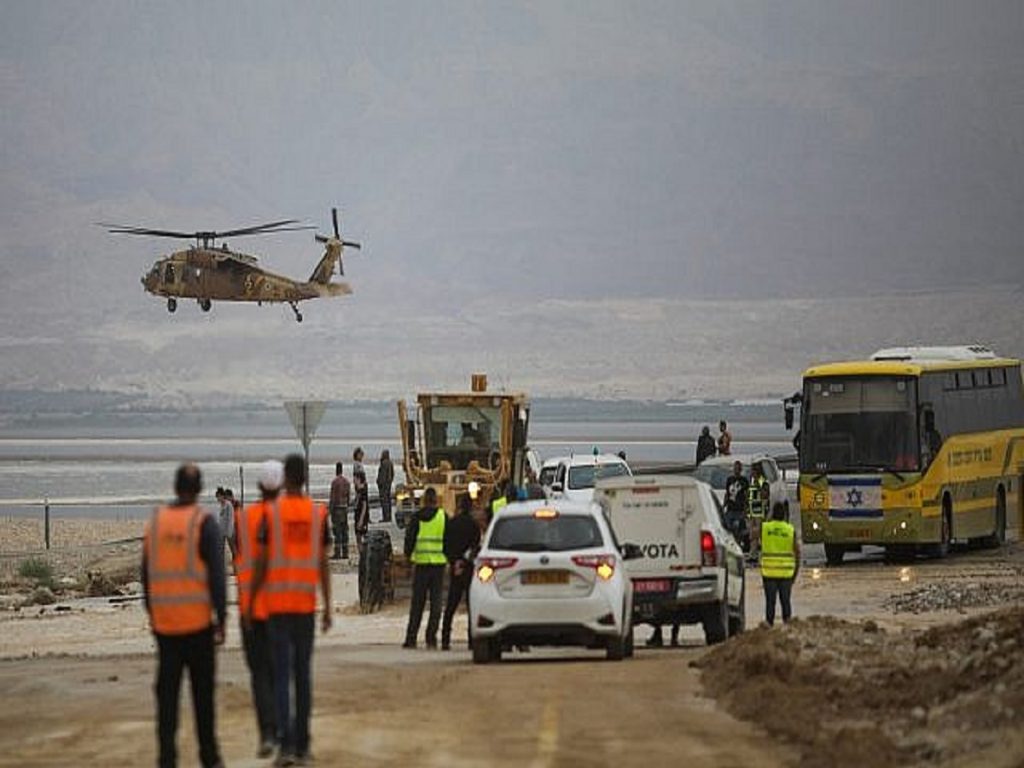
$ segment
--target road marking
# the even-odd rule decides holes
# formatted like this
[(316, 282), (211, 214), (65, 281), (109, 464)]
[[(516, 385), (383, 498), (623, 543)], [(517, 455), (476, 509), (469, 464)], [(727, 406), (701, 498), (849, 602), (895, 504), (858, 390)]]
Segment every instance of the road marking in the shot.
[(558, 703), (555, 698), (550, 698), (546, 703), (541, 718), (537, 744), (537, 755), (531, 764), (531, 768), (548, 768), (553, 765), (557, 753), (559, 718)]

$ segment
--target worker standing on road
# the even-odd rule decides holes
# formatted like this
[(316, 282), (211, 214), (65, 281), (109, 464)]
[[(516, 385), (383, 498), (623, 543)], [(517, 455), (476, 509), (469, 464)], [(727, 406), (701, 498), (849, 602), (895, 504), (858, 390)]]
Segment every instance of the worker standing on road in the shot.
[(472, 496), (474, 483), (470, 483), (470, 493), (460, 498), (458, 514), (444, 525), (444, 553), (449, 564), (449, 589), (442, 622), (442, 650), (450, 650), (450, 645), (453, 619), (464, 594), (468, 607), (470, 581), (473, 573), (473, 563), (480, 544), (480, 530), (471, 513), (473, 502)]
[[(327, 632), (332, 624), (331, 586), (327, 549), (330, 539), (327, 522), (327, 510), (302, 493), (308, 473), (302, 455), (292, 454), (284, 462), (284, 495), (277, 499), (260, 533), (263, 552), (257, 563), (253, 586), (253, 601), (265, 588), (274, 672), (275, 714), (281, 741), (275, 766), (302, 764), (310, 760), (311, 664), (315, 626), (316, 590), (319, 581), (323, 599), (322, 631)], [(290, 711), (294, 684), (295, 712)]]
[(731, 455), (731, 447), (732, 437), (731, 432), (727, 429), (727, 424), (725, 420), (721, 420), (719, 423), (720, 434), (717, 441), (717, 446), (718, 454), (724, 456)]
[(261, 590), (256, 600), (252, 599), (253, 583), (256, 563), (263, 550), (260, 540), (261, 531), (266, 528), (266, 520), (272, 512), (283, 481), (283, 465), (278, 460), (269, 460), (261, 466), (258, 483), (263, 499), (240, 511), (235, 521), (235, 555), (234, 564), (238, 590), (238, 599), (243, 647), (250, 674), (250, 681), (260, 740), (257, 757), (263, 758), (271, 755), (278, 742), (274, 705), (272, 652), (268, 625), (267, 590)]
[(770, 504), (770, 493), (769, 486), (765, 478), (760, 464), (754, 463), (751, 468), (751, 476), (748, 488), (748, 507), (750, 544), (750, 553), (752, 561), (756, 563), (761, 549), (760, 545), (761, 527)]
[(348, 516), (351, 499), (351, 485), (343, 473), (343, 462), (336, 462), (336, 476), (332, 482), (330, 492), (329, 507), (333, 538), (333, 550), (332, 559), (348, 559)]
[(441, 601), (444, 571), (447, 560), (444, 551), (446, 516), (444, 510), (438, 507), (436, 491), (433, 487), (428, 487), (422, 496), (420, 509), (406, 528), (404, 550), (413, 565), (413, 590), (404, 648), (415, 648), (418, 633), (425, 605), (429, 595), (430, 610), (426, 631), (426, 644), (428, 648), (437, 649), (437, 632), (441, 617)]
[(356, 538), (358, 550), (361, 557), (364, 551), (364, 540), (367, 533), (370, 520), (369, 511), (368, 482), (363, 462), (364, 453), (361, 447), (357, 447), (353, 453), (353, 488), (355, 496), (354, 517), (354, 531)]
[(384, 449), (381, 453), (376, 477), (376, 481), (383, 522), (390, 523), (392, 516), (391, 505), (392, 487), (394, 479), (394, 469), (389, 450)]
[(233, 493), (229, 490), (222, 487), (217, 487), (215, 495), (218, 505), (218, 520), (224, 542), (228, 544), (229, 548), (233, 546), (234, 536), (233, 524), (234, 522), (234, 509), (232, 501)]
[(697, 442), (695, 458), (695, 464), (698, 465), (706, 459), (715, 455), (716, 451), (716, 446), (714, 438), (710, 434), (709, 426), (704, 425)]
[(180, 466), (175, 477), (176, 502), (155, 511), (145, 530), (141, 573), (146, 607), (158, 647), (158, 669), (156, 685), (159, 749), (159, 767), (170, 768), (177, 765), (176, 739), (181, 681), (184, 668), (189, 670), (195, 725), (201, 765), (205, 768), (222, 765), (215, 733), (215, 646), (224, 642), (226, 608), (223, 551), (224, 540), (217, 520), (196, 503), (202, 488), (200, 471), (194, 463)]
[(785, 520), (786, 510), (784, 503), (778, 502), (772, 507), (771, 519), (762, 526), (761, 537), (762, 559), (761, 568), (765, 597), (765, 619), (769, 626), (774, 625), (776, 596), (781, 604), (783, 622), (788, 622), (792, 615), (791, 597), (792, 587), (799, 570), (800, 562), (800, 549), (794, 527)]
[(727, 528), (732, 532), (738, 543), (743, 544), (745, 534), (749, 535), (747, 528), (746, 518), (748, 506), (749, 482), (743, 474), (743, 467), (742, 462), (736, 460), (733, 464), (733, 474), (726, 480), (724, 497)]

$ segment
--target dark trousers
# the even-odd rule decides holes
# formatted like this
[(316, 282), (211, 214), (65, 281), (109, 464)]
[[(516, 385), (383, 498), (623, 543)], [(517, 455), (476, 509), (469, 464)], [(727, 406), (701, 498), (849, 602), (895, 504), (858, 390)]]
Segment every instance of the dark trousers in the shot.
[(454, 569), (449, 572), (449, 586), (442, 624), (442, 644), (446, 646), (450, 644), (453, 619), (464, 594), (465, 596), (468, 610), (469, 598), (469, 588), (473, 572), (470, 564), (463, 561), (463, 570), (461, 574), (455, 576)]
[(348, 557), (349, 526), (348, 525), (348, 507), (333, 507), (330, 512), (333, 538), (334, 557)]
[(791, 597), (793, 578), (763, 578), (763, 583), (765, 598), (766, 621), (770, 626), (774, 624), (776, 595), (781, 603), (783, 621), (788, 622), (792, 616)]
[(441, 601), (445, 565), (428, 565), (418, 564), (414, 566), (413, 590), (406, 636), (406, 644), (415, 644), (427, 599), (429, 594), (430, 610), (426, 631), (426, 641), (428, 645), (437, 645), (437, 632), (441, 616)]
[(249, 669), (253, 703), (256, 713), (261, 742), (268, 741), (276, 741), (277, 735), (275, 724), (272, 652), (267, 621), (252, 621), (248, 628), (244, 623), (241, 632), (246, 661)]
[(200, 750), (200, 763), (206, 768), (216, 765), (221, 761), (215, 735), (214, 679), (215, 673), (215, 653), (212, 627), (199, 632), (182, 635), (156, 635), (158, 647), (158, 669), (155, 687), (158, 715), (159, 762), (160, 768), (173, 768), (177, 763), (176, 740), (181, 682), (184, 668), (188, 667), (196, 732)]
[[(302, 755), (308, 753), (310, 740), (309, 725), (312, 701), (311, 694), (311, 665), (315, 620), (314, 614), (290, 614), (272, 614), (268, 622), (273, 654), (274, 692), (276, 721), (280, 738), (281, 751), (287, 754)], [(294, 719), (291, 712), (291, 697), (293, 680), (295, 708)]]
[(390, 522), (392, 517), (391, 498), (391, 487), (378, 485), (379, 498), (383, 522)]

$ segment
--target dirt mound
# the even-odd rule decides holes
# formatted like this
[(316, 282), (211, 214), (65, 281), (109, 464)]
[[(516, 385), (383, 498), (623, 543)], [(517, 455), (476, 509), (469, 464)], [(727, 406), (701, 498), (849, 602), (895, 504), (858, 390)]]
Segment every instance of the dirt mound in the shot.
[(1009, 765), (1020, 765), (1024, 755), (1006, 756), (1006, 749), (1021, 749), (1020, 741), (1007, 742), (1004, 737), (1024, 726), (1024, 606), (1019, 605), (922, 632), (888, 633), (872, 621), (853, 623), (826, 617), (796, 620), (782, 629), (759, 628), (710, 651), (698, 663), (706, 690), (737, 716), (759, 723), (770, 733), (799, 746), (802, 766), (809, 768), (871, 765), (879, 768), (917, 764), (943, 764), (969, 753), (993, 751)]

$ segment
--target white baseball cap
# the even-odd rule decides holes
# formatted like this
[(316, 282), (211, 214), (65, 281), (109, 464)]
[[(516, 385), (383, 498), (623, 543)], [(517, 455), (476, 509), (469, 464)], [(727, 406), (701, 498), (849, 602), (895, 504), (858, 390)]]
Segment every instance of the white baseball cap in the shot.
[(282, 486), (284, 477), (284, 468), (282, 462), (272, 459), (264, 462), (261, 466), (259, 476), (258, 484), (260, 488), (266, 491), (273, 491), (277, 490)]

